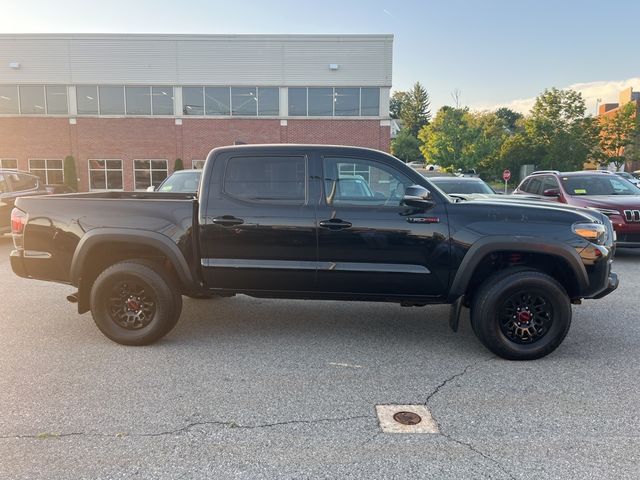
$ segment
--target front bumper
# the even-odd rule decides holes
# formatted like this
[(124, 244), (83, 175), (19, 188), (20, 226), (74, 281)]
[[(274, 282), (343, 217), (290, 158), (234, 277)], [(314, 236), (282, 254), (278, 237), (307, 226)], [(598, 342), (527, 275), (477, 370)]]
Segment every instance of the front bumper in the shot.
[(609, 274), (607, 287), (595, 296), (594, 295), (593, 299), (599, 299), (611, 293), (616, 290), (619, 284), (619, 279), (617, 274), (611, 271)]

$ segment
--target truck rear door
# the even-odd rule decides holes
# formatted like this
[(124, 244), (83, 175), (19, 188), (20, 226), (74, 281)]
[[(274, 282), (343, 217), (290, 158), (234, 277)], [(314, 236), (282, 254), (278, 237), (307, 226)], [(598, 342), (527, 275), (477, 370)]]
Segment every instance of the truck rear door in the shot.
[(309, 160), (304, 151), (297, 152), (290, 149), (280, 152), (269, 148), (262, 153), (258, 150), (219, 153), (216, 157), (209, 178), (208, 195), (204, 217), (201, 221), (200, 245), (203, 274), (207, 287), (218, 289), (272, 291), (314, 291), (317, 257), (316, 208), (313, 199), (319, 196), (319, 183), (309, 180)]

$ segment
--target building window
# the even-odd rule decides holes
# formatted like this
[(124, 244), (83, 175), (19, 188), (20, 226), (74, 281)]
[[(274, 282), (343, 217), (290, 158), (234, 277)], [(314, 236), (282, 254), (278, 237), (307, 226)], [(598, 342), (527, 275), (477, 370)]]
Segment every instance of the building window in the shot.
[(307, 116), (307, 88), (288, 88), (288, 116)]
[(157, 187), (168, 175), (168, 160), (134, 160), (134, 174), (135, 190), (145, 190), (150, 186)]
[(9, 159), (3, 158), (5, 159), (0, 159), (0, 169), (9, 170), (17, 170), (17, 159)]
[(308, 116), (333, 116), (333, 105), (334, 101), (333, 90), (332, 88), (308, 88)]
[(205, 160), (192, 160), (192, 168), (195, 169), (203, 169), (205, 162)]
[(102, 85), (98, 87), (99, 109), (101, 115), (124, 115), (125, 111), (124, 88), (123, 86)]
[(380, 110), (379, 106), (380, 100), (380, 88), (361, 88), (361, 101), (360, 116), (380, 116)]
[(48, 114), (67, 115), (68, 113), (67, 86), (63, 85), (48, 85), (45, 87), (46, 91), (46, 106)]
[(204, 115), (204, 104), (203, 87), (182, 87), (183, 105), (183, 115)]
[(0, 114), (19, 114), (18, 87), (15, 85), (0, 85)]
[(20, 110), (21, 114), (46, 114), (45, 97), (44, 86), (24, 85), (19, 86), (20, 102)]
[(77, 111), (79, 115), (98, 115), (99, 111), (98, 104), (98, 93), (97, 86), (82, 85), (78, 85), (76, 89)]
[(358, 116), (360, 111), (359, 107), (360, 99), (360, 88), (335, 88), (334, 95), (334, 112), (335, 116)]
[(379, 116), (380, 112), (379, 103), (380, 89), (376, 87), (311, 87), (307, 88), (293, 87), (288, 89), (289, 100), (288, 111), (288, 116)]
[(172, 86), (154, 86), (152, 89), (152, 115), (174, 115), (174, 90)]
[(125, 86), (126, 112), (127, 115), (151, 115), (151, 94), (150, 87), (146, 86)]
[(225, 116), (230, 115), (230, 91), (229, 87), (205, 87), (205, 111), (206, 115), (217, 116)]
[(278, 87), (258, 87), (258, 116), (279, 116), (279, 106), (280, 100)]
[(105, 160), (89, 159), (89, 186), (90, 190), (123, 190), (123, 175), (122, 160)]
[(255, 87), (231, 87), (232, 115), (239, 116), (257, 116), (257, 96)]
[(60, 184), (64, 183), (63, 166), (63, 161), (60, 159), (29, 159), (29, 171), (34, 174), (39, 176), (43, 183), (48, 184)]

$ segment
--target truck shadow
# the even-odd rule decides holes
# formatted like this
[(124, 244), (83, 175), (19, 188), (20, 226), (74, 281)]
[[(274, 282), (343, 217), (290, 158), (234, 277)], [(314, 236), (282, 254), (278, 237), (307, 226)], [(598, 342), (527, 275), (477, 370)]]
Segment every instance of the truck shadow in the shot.
[(206, 300), (185, 299), (180, 323), (165, 341), (173, 343), (192, 343), (196, 342), (219, 343), (239, 342), (243, 344), (257, 342), (262, 344), (325, 343), (332, 349), (339, 345), (356, 348), (360, 345), (404, 348), (410, 344), (437, 350), (467, 349), (486, 352), (475, 338), (468, 323), (468, 313), (463, 311), (459, 333), (453, 333), (448, 326), (449, 307), (445, 305), (403, 308), (398, 305), (382, 303), (259, 299), (239, 295), (233, 298)]

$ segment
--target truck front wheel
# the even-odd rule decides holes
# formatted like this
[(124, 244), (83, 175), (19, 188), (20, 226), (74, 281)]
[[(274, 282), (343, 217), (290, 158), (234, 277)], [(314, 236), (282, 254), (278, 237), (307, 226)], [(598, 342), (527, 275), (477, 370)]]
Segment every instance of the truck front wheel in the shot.
[(572, 314), (570, 300), (563, 286), (553, 278), (539, 271), (510, 271), (506, 270), (491, 277), (483, 283), (473, 300), (471, 308), (471, 319), (473, 330), (480, 341), (491, 351), (501, 357), (512, 360), (530, 360), (543, 357), (555, 350), (562, 342), (566, 336), (570, 327)]
[(171, 331), (179, 319), (182, 307), (182, 298), (177, 288), (169, 275), (159, 267), (145, 260), (132, 260), (118, 263), (109, 267), (98, 276), (91, 289), (90, 302), (93, 319), (103, 334), (115, 342), (126, 345), (146, 345), (155, 342)]

